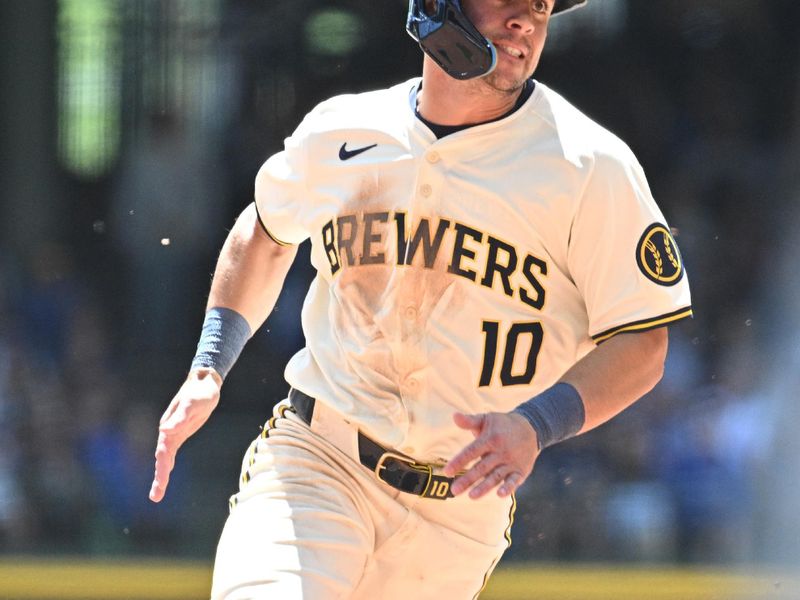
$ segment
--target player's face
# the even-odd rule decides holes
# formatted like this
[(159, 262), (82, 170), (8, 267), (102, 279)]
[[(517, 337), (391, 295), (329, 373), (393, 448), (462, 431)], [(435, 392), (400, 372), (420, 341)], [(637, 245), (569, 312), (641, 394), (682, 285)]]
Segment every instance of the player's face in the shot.
[(509, 92), (518, 90), (532, 74), (537, 66), (546, 40), (547, 28), (555, 0), (463, 0), (462, 5), (465, 13), (481, 33), (494, 44), (497, 50), (498, 63), (494, 71), (481, 80), (498, 91)]

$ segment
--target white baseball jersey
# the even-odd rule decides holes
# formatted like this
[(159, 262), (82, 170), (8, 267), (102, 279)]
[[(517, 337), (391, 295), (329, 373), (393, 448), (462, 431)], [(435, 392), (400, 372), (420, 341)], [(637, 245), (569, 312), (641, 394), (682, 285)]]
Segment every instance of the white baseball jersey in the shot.
[(314, 109), (285, 143), (285, 149), (268, 160), (256, 178), (256, 205), (264, 228), (278, 243), (293, 244), (312, 238), (311, 261), (318, 272), (303, 306), (302, 319), (307, 346), (289, 361), (285, 375), (290, 384), (339, 411), (376, 440), (426, 462), (446, 461), (472, 440), (471, 434), (454, 426), (451, 414), (510, 410), (551, 385), (582, 356), (613, 334), (656, 327), (691, 315), (689, 288), (678, 250), (639, 165), (627, 146), (540, 82), (518, 111), (497, 121), (472, 127), (438, 139), (415, 114), (418, 78), (383, 91), (335, 97)]

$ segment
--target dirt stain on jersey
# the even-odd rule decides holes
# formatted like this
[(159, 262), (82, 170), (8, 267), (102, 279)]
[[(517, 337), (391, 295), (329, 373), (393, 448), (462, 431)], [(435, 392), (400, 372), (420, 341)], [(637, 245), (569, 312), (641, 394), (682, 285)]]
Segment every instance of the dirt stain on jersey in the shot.
[[(464, 293), (459, 291), (459, 278), (447, 272), (450, 254), (443, 245), (430, 268), (426, 267), (421, 251), (416, 254), (411, 264), (406, 265), (398, 256), (398, 229), (393, 224), (394, 207), (387, 205), (377, 178), (368, 177), (363, 180), (358, 192), (341, 210), (341, 215), (353, 215), (362, 228), (359, 239), (340, 252), (343, 267), (334, 280), (332, 291), (338, 300), (338, 309), (333, 312), (334, 330), (351, 343), (361, 365), (394, 382), (399, 391), (412, 376), (420, 386), (415, 389), (405, 390), (403, 395), (415, 395), (424, 393), (425, 372), (430, 368), (430, 354), (440, 342), (436, 332), (436, 316), (445, 311), (458, 311), (464, 303)], [(405, 237), (418, 228), (423, 216), (434, 222), (432, 215), (409, 216)], [(364, 227), (372, 240), (364, 241)], [(373, 265), (367, 261), (377, 257), (381, 259)]]

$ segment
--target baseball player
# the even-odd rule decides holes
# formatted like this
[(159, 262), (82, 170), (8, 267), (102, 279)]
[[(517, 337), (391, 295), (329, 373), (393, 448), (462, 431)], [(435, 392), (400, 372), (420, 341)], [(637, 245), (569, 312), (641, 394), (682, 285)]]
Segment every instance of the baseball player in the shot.
[(291, 359), (284, 374), (292, 389), (245, 454), (239, 486), (218, 546), (212, 589), (213, 599), (476, 598), (510, 541), (515, 490), (528, 478), (542, 449), (603, 424), (653, 387), (661, 375), (667, 347), (667, 325), (691, 315), (690, 295), (678, 248), (648, 188), (642, 169), (626, 145), (532, 76), (544, 46), (549, 20), (587, 0), (410, 0), (407, 28), (424, 50), (423, 76), (380, 91), (336, 97), (318, 105), (257, 173), (255, 203), (243, 210), (219, 255), (198, 350), (189, 375), (161, 419), (151, 500), (163, 498), (178, 447), (211, 416), (227, 373), (246, 342), (272, 310), (299, 243), (310, 238), (316, 275), (303, 306), (302, 323), (307, 345)]

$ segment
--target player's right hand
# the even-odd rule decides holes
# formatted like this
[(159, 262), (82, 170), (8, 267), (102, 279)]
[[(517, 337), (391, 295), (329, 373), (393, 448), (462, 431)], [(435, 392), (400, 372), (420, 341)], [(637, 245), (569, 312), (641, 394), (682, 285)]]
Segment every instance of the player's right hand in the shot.
[(219, 402), (222, 379), (218, 373), (212, 369), (196, 369), (192, 370), (160, 419), (159, 431), (155, 455), (155, 473), (149, 496), (152, 501), (158, 502), (164, 497), (171, 472), (174, 466), (177, 452), (184, 442), (205, 423)]

